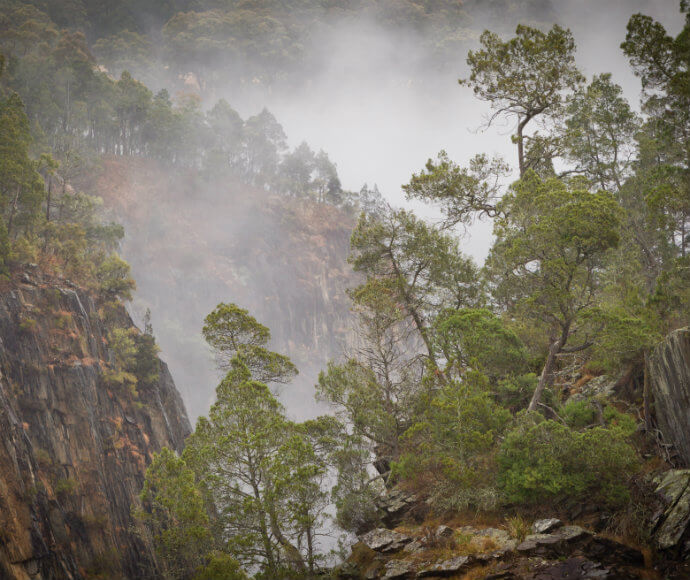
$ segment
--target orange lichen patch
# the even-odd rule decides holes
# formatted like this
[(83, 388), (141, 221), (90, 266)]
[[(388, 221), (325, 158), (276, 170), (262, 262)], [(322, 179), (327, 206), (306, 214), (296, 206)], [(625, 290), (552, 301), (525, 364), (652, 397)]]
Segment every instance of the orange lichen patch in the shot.
[(22, 426), (25, 431), (29, 429), (30, 428), (30, 424), (27, 422), (22, 422)]
[(577, 380), (573, 386), (573, 390), (578, 389), (578, 390), (584, 385), (596, 377), (598, 375), (593, 374), (589, 371), (585, 369), (582, 376)]

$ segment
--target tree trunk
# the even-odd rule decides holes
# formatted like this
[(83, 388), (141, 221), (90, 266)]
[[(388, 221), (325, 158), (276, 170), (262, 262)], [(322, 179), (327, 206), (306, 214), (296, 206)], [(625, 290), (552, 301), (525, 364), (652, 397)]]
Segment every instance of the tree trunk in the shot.
[(271, 531), (284, 550), (288, 558), (295, 566), (300, 573), (305, 577), (306, 575), (307, 569), (302, 556), (298, 549), (294, 547), (283, 534), (278, 524), (276, 516), (273, 510), (269, 509), (269, 520), (271, 528)]
[(568, 323), (563, 329), (560, 336), (551, 343), (545, 364), (538, 383), (528, 407), (528, 411), (535, 411), (540, 402), (543, 393), (546, 388), (552, 384), (554, 370), (557, 356), (561, 351), (566, 342), (568, 337), (570, 324)]
[(49, 176), (48, 181), (47, 197), (46, 206), (46, 221), (49, 222), (50, 220), (50, 206), (51, 202), (52, 184), (52, 176)]
[(524, 129), (527, 124), (530, 120), (531, 116), (527, 114), (524, 119), (520, 120), (517, 127), (517, 138), (518, 154), (519, 168), (520, 178), (523, 177), (527, 169), (525, 164), (524, 151)]

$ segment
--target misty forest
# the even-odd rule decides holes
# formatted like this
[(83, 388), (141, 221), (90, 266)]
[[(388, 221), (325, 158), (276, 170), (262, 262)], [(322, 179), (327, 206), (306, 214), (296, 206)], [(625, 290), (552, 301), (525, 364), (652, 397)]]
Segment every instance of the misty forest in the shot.
[(690, 579), (690, 1), (678, 0), (0, 0), (0, 580), (168, 579), (173, 580), (402, 579)]

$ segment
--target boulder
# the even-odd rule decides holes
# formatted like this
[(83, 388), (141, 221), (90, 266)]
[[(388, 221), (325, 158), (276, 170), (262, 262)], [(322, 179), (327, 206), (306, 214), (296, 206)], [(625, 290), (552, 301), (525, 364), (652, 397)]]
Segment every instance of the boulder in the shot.
[(562, 543), (562, 539), (558, 536), (549, 534), (533, 534), (528, 536), (515, 548), (518, 552), (524, 555), (539, 555), (544, 556), (558, 554), (558, 547)]
[(654, 351), (649, 361), (649, 382), (659, 428), (666, 442), (673, 444), (684, 464), (690, 466), (690, 399), (690, 327), (673, 331)]
[(381, 512), (381, 520), (385, 526), (392, 528), (400, 524), (412, 507), (416, 505), (418, 500), (417, 496), (403, 491), (399, 489), (393, 489), (383, 496), (377, 499), (376, 505)]
[(358, 537), (359, 541), (372, 550), (384, 553), (392, 553), (401, 550), (404, 546), (412, 541), (412, 538), (394, 531), (382, 528), (378, 528)]
[(591, 579), (611, 579), (616, 578), (621, 579), (621, 577), (616, 575), (612, 575), (610, 571), (597, 562), (593, 562), (582, 557), (573, 557), (557, 563), (547, 562), (535, 565), (533, 570), (520, 577), (524, 580), (547, 580), (576, 579), (580, 580)]
[(564, 525), (561, 520), (554, 518), (550, 518), (548, 519), (543, 519), (537, 520), (532, 524), (531, 529), (533, 534), (545, 534), (551, 532), (560, 527)]

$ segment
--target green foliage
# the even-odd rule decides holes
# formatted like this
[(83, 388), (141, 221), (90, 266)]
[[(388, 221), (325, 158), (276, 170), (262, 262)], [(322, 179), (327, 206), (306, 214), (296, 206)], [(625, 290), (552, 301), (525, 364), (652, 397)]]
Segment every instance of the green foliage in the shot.
[(439, 509), (461, 510), (471, 506), (482, 509), (489, 509), (495, 505), (498, 495), (493, 485), (495, 467), (494, 458), (495, 446), (511, 417), (509, 412), (496, 404), (487, 389), (488, 385), (486, 378), (478, 373), (474, 372), (467, 375), (463, 383), (450, 382), (432, 399), (428, 413), (406, 431), (403, 440), (403, 452), (399, 461), (393, 463), (393, 476), (418, 483), (430, 497), (433, 506)]
[(264, 347), (270, 341), (270, 330), (260, 323), (244, 309), (234, 304), (220, 303), (205, 319), (202, 331), (203, 336), (215, 352), (219, 368), (226, 370), (233, 370), (235, 361), (239, 361), (249, 369), (254, 379), (263, 382), (288, 383), (297, 373), (297, 369), (286, 356), (268, 350)]
[(98, 268), (96, 274), (99, 284), (99, 289), (107, 295), (124, 300), (132, 300), (132, 292), (135, 288), (136, 284), (130, 274), (130, 268), (129, 264), (113, 253), (102, 262)]
[[(190, 470), (185, 461), (168, 448), (163, 448), (154, 458), (146, 473), (146, 478), (140, 496), (141, 505), (133, 509), (134, 517), (144, 529), (145, 537), (149, 538), (153, 545), (166, 578), (177, 579), (189, 578), (198, 570), (204, 573), (205, 556), (213, 547), (209, 521), (204, 502), (195, 482), (194, 473)], [(213, 556), (209, 566), (216, 560)], [(238, 573), (234, 578), (243, 578)]]
[(153, 387), (158, 383), (160, 372), (160, 361), (158, 357), (160, 350), (153, 335), (153, 331), (150, 321), (150, 311), (147, 310), (144, 320), (144, 324), (145, 328), (143, 333), (137, 332), (132, 334), (136, 349), (133, 363), (131, 367), (138, 380), (138, 384), (143, 387)]
[(585, 400), (581, 401), (571, 401), (565, 405), (561, 413), (562, 417), (569, 427), (576, 429), (581, 429), (593, 425), (596, 420), (596, 411), (591, 402)]
[(58, 496), (65, 497), (74, 494), (78, 488), (78, 483), (74, 479), (70, 478), (62, 478), (57, 480), (54, 487), (54, 491)]
[(521, 375), (508, 377), (499, 380), (495, 388), (497, 398), (501, 405), (515, 412), (526, 407), (537, 385), (538, 378), (533, 372)]
[[(529, 408), (535, 410), (543, 391), (551, 382), (557, 355), (563, 351), (571, 336), (579, 330), (584, 336), (582, 321), (586, 312), (595, 306), (600, 285), (599, 278), (607, 252), (618, 245), (621, 210), (613, 196), (604, 192), (591, 193), (585, 190), (574, 189), (556, 178), (543, 180), (530, 170), (501, 201), (503, 216), (496, 219), (494, 230), (497, 239), (488, 258), (486, 269), (493, 284), (494, 297), (517, 315), (539, 320), (547, 325), (551, 343), (542, 374)], [(577, 348), (584, 349), (589, 345), (586, 341)]]
[(184, 452), (185, 461), (194, 471), (208, 502), (216, 507), (215, 533), (230, 554), (249, 567), (259, 567), (270, 576), (285, 566), (299, 572), (313, 571), (317, 560), (315, 530), (320, 525), (327, 502), (327, 495), (322, 487), (327, 465), (328, 445), (321, 445), (323, 429), (297, 425), (286, 419), (283, 408), (265, 385), (251, 380), (250, 370), (238, 359), (217, 389), (217, 399), (206, 418), (202, 417)]
[[(29, 128), (29, 122), (21, 98), (15, 93), (10, 93), (5, 99), (0, 93), (0, 152), (0, 213), (7, 236), (16, 236), (17, 232), (30, 232), (38, 222), (41, 204), (44, 199), (43, 183), (35, 162), (30, 159), (29, 150), (32, 140)], [(7, 259), (7, 251), (5, 250), (3, 260)]]
[(580, 433), (554, 421), (546, 420), (535, 414), (527, 414), (522, 416), (513, 430), (508, 433), (502, 445), (498, 461), (500, 468), (498, 480), (504, 494), (509, 501), (530, 504), (586, 499), (614, 507), (624, 505), (629, 498), (627, 483), (638, 464), (635, 452), (619, 430), (597, 427)]
[(439, 203), (449, 225), (470, 224), (476, 216), (496, 217), (497, 212), (497, 204), (500, 197), (500, 180), (509, 174), (509, 167), (499, 158), (490, 159), (485, 155), (477, 155), (470, 161), (469, 168), (462, 168), (450, 160), (446, 152), (441, 151), (436, 162), (429, 159), (424, 170), (417, 174), (413, 174), (409, 184), (402, 186), (408, 199), (412, 198)]
[(511, 374), (520, 373), (526, 369), (526, 349), (516, 334), (506, 327), (499, 318), (487, 309), (462, 309), (442, 312), (436, 319), (434, 325), (434, 336), (439, 345), (439, 349), (445, 356), (447, 363), (444, 373), (454, 370), (460, 375), (466, 368), (474, 368), (493, 378), (501, 377)]
[(363, 213), (352, 234), (350, 260), (355, 271), (361, 272), (367, 276), (367, 284), (385, 284), (392, 301), (399, 303), (424, 346), (431, 364), (438, 366), (437, 355), (430, 334), (431, 319), (443, 308), (457, 308), (477, 306), (483, 298), (481, 286), (478, 282), (478, 272), (474, 263), (460, 252), (457, 241), (440, 230), (428, 225), (411, 213), (403, 210), (391, 210), (379, 217)]
[(240, 567), (238, 562), (229, 555), (222, 552), (214, 552), (211, 556), (208, 562), (199, 572), (194, 575), (193, 580), (246, 580), (248, 577)]
[(38, 322), (33, 318), (27, 317), (23, 317), (19, 324), (19, 330), (24, 333), (28, 334), (32, 334), (37, 330), (38, 326)]
[(596, 75), (587, 87), (580, 89), (568, 99), (566, 111), (568, 115), (562, 141), (566, 159), (575, 165), (573, 171), (583, 175), (598, 188), (609, 191), (620, 190), (625, 179), (630, 175), (635, 145), (635, 135), (639, 128), (639, 120), (623, 96), (622, 88), (612, 82), (610, 74)]
[(134, 338), (135, 329), (114, 328), (109, 334), (108, 339), (108, 346), (114, 357), (115, 364), (118, 368), (125, 369), (129, 368), (134, 364), (136, 353), (136, 348)]
[[(555, 25), (546, 33), (528, 26), (518, 25), (515, 38), (503, 42), (494, 32), (486, 31), (480, 36), (481, 50), (469, 52), (467, 59), (471, 71), (469, 78), (459, 82), (471, 87), (477, 97), (490, 103), (494, 112), (490, 119), (489, 124), (500, 115), (515, 117), (517, 121), (517, 131), (514, 139), (517, 144), (520, 175), (524, 176), (528, 169), (536, 170), (535, 162), (542, 162), (543, 156), (531, 159), (525, 153), (525, 139), (524, 130), (528, 123), (537, 117), (557, 116), (563, 103), (565, 94), (578, 88), (584, 79), (576, 67), (574, 58), (575, 46), (571, 32)], [(545, 137), (533, 136), (528, 141), (527, 146), (538, 137), (543, 141)]]

